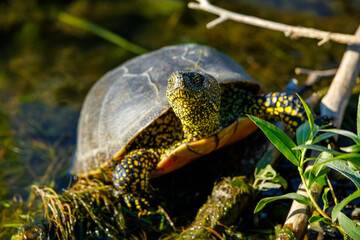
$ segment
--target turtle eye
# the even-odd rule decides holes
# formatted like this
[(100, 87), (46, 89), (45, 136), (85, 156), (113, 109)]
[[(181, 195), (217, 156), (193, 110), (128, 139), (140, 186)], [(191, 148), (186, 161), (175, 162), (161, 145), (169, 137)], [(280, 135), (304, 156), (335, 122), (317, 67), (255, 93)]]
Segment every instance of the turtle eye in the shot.
[(172, 74), (168, 81), (168, 86), (169, 86), (173, 85), (174, 79), (173, 81), (174, 75), (175, 74)]
[(191, 77), (191, 82), (194, 87), (198, 87), (202, 85), (203, 81), (203, 76), (199, 75), (194, 76), (192, 79)]

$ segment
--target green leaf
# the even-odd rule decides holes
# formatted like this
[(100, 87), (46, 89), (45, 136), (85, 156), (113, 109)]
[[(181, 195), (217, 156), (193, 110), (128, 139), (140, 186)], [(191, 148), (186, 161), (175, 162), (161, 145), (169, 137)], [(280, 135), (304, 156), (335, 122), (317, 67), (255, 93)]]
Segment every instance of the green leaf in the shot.
[(359, 158), (360, 160), (360, 153), (344, 153), (344, 154), (334, 157), (337, 158), (344, 158), (342, 159), (349, 161), (347, 162), (351, 162), (355, 164), (359, 164), (360, 163)]
[(296, 140), (298, 145), (300, 145), (304, 144), (309, 140), (310, 136), (310, 128), (309, 121), (307, 121), (298, 127), (298, 128), (296, 132)]
[(312, 113), (310, 109), (304, 100), (297, 94), (298, 97), (301, 101), (305, 110), (307, 115), (310, 128), (310, 134), (309, 139), (313, 139), (314, 125), (315, 125), (314, 123), (314, 119)]
[(322, 146), (314, 145), (300, 145), (295, 147), (292, 149), (296, 149), (301, 150), (306, 148), (317, 151), (326, 152), (336, 155), (343, 154), (335, 150), (327, 148)]
[(346, 215), (340, 212), (338, 216), (339, 224), (345, 233), (353, 239), (360, 239), (360, 225), (357, 224), (346, 216)]
[(357, 134), (359, 138), (360, 136), (360, 94), (359, 96), (358, 103), (357, 118)]
[(262, 183), (260, 183), (259, 188), (261, 191), (265, 191), (271, 189), (278, 189), (282, 187), (282, 185), (278, 183), (266, 182)]
[(319, 163), (319, 159), (330, 159), (332, 156), (332, 154), (326, 152), (322, 152), (317, 158), (311, 170), (311, 173), (313, 173), (309, 175), (314, 177), (313, 178), (309, 178), (309, 186), (312, 186), (313, 182), (315, 182), (315, 181), (321, 186), (326, 185), (326, 181), (325, 178), (327, 174), (328, 170), (328, 167), (321, 163)]
[(328, 168), (323, 165), (325, 164), (322, 164), (324, 159), (330, 159), (334, 156), (333, 155), (327, 152), (322, 152), (317, 158), (312, 168), (312, 172), (313, 171), (315, 176), (316, 176), (320, 175), (323, 170), (323, 168), (327, 168), (326, 169)]
[(332, 137), (336, 134), (334, 133), (323, 133), (325, 134), (321, 134), (314, 139), (312, 143), (313, 144), (319, 143), (319, 142)]
[(334, 158), (341, 158), (347, 161), (349, 166), (354, 170), (357, 171), (360, 169), (360, 163), (359, 158), (360, 160), (360, 154), (358, 153), (345, 153), (347, 154), (343, 154), (336, 157)]
[(26, 219), (26, 220), (30, 218), (30, 215), (28, 214), (21, 214), (18, 216), (22, 219)]
[[(325, 165), (339, 172), (351, 180), (355, 185), (359, 190), (360, 188), (360, 174), (357, 172), (353, 170), (345, 163), (341, 161), (337, 160), (336, 160), (334, 161), (333, 161), (325, 163)], [(324, 160), (325, 161), (328, 159)]]
[(265, 191), (273, 188), (277, 189), (281, 187), (287, 188), (287, 184), (286, 180), (279, 175), (272, 167), (269, 163), (265, 168), (259, 169), (259, 170), (255, 175), (254, 187), (258, 190), (261, 191)]
[(273, 182), (276, 183), (280, 184), (284, 189), (287, 189), (288, 185), (287, 181), (286, 180), (286, 179), (279, 175), (278, 175), (274, 178)]
[(322, 155), (321, 157), (319, 154), (319, 158), (321, 158), (321, 161), (317, 161), (314, 165), (314, 167), (318, 167), (319, 166), (324, 165), (340, 160), (344, 163), (346, 162), (350, 169), (356, 172), (359, 168), (360, 170), (360, 161), (359, 163), (360, 154), (356, 153), (344, 153), (346, 154), (342, 154), (335, 157), (326, 157)]
[(2, 227), (11, 228), (18, 228), (24, 225), (23, 223), (6, 223), (8, 224), (3, 224)]
[(345, 153), (338, 155), (330, 159), (335, 160), (345, 160), (353, 162), (355, 158), (355, 162), (356, 160), (357, 162), (360, 157), (360, 154), (358, 153)]
[(295, 193), (290, 193), (280, 196), (271, 197), (265, 198), (260, 200), (256, 207), (254, 211), (254, 213), (256, 213), (262, 210), (265, 206), (267, 204), (274, 201), (284, 199), (291, 199), (296, 201), (302, 204), (309, 206), (311, 205), (311, 201), (309, 198), (299, 194)]
[(360, 161), (357, 159), (352, 159), (355, 161), (348, 161), (348, 165), (352, 170), (357, 171), (360, 169)]
[(309, 181), (308, 186), (310, 187), (314, 181), (315, 177), (314, 172), (313, 174), (312, 169), (305, 171), (304, 175), (305, 179), (305, 180)]
[(278, 128), (272, 124), (266, 121), (251, 115), (248, 115), (251, 120), (261, 129), (268, 138), (288, 160), (296, 166), (299, 166), (300, 162), (300, 154), (301, 154), (299, 150), (292, 150), (292, 148), (296, 147), (295, 143), (283, 132)]
[(328, 187), (324, 189), (324, 192), (322, 196), (323, 204), (324, 202), (323, 211), (325, 211), (329, 206), (329, 204), (327, 195), (330, 189), (330, 187), (329, 189)]
[(331, 221), (330, 220), (319, 215), (315, 215), (313, 216), (309, 219), (309, 223), (315, 223), (320, 221), (324, 222), (328, 224), (331, 224)]
[(360, 152), (360, 144), (356, 144), (351, 146), (345, 147), (340, 147), (341, 150), (345, 152), (351, 153)]
[(343, 208), (350, 202), (355, 199), (360, 197), (360, 190), (357, 190), (344, 199), (333, 208), (332, 213), (332, 220), (334, 223), (337, 219), (338, 215)]
[(310, 217), (308, 221), (310, 222), (308, 223), (315, 223), (321, 221), (322, 217), (320, 215), (316, 215), (311, 217)]
[[(321, 186), (326, 186), (327, 184), (326, 175), (327, 177), (327, 172), (321, 175), (317, 176), (315, 180), (318, 185)], [(326, 169), (328, 169), (327, 167)]]
[(355, 134), (352, 132), (346, 130), (338, 129), (321, 129), (318, 131), (325, 132), (330, 132), (340, 135), (345, 136), (353, 140), (355, 143), (360, 144), (360, 137), (359, 137)]
[(271, 164), (272, 160), (273, 162), (272, 152), (273, 152), (271, 149), (270, 151), (266, 151), (263, 157), (257, 162), (255, 171), (255, 175), (258, 174), (261, 169), (265, 169), (267, 165)]
[(323, 170), (321, 171), (320, 171), (319, 175), (316, 176), (312, 170), (309, 170), (305, 172), (305, 176), (308, 181), (308, 186), (311, 187), (314, 182), (318, 182), (316, 183), (320, 186), (324, 186), (327, 185), (326, 179), (325, 178), (327, 174), (327, 167), (321, 168)]

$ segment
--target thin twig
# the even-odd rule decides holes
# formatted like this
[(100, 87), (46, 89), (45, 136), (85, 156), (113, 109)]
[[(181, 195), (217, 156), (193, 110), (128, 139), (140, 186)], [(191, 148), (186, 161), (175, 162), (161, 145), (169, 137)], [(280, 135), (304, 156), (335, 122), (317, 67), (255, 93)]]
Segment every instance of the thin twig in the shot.
[(284, 24), (262, 19), (255, 17), (232, 12), (219, 7), (213, 5), (207, 0), (198, 0), (197, 3), (193, 2), (189, 2), (188, 7), (192, 9), (201, 10), (218, 15), (219, 17), (207, 24), (207, 28), (212, 28), (221, 23), (227, 20), (231, 20), (251, 25), (269, 29), (282, 32), (288, 37), (293, 38), (305, 37), (308, 38), (319, 39), (320, 41), (318, 43), (319, 46), (329, 41), (331, 41), (343, 44), (353, 44), (360, 43), (360, 37), (352, 35), (325, 31), (315, 29), (311, 28), (301, 27)]
[(296, 68), (295, 69), (295, 74), (298, 75), (303, 74), (310, 75), (314, 75), (320, 77), (331, 77), (335, 75), (337, 71), (337, 68), (330, 69), (324, 70), (315, 70), (303, 68), (298, 67)]
[(338, 201), (334, 191), (334, 189), (331, 183), (331, 182), (327, 176), (326, 175), (326, 180), (328, 185), (333, 199), (336, 206), (338, 203)]
[(205, 226), (200, 226), (200, 228), (202, 228), (212, 233), (216, 236), (221, 240), (224, 240), (224, 238), (217, 232), (213, 229)]
[(321, 79), (325, 78), (332, 77), (336, 74), (337, 70), (337, 68), (333, 69), (323, 70), (313, 70), (301, 68), (296, 68), (295, 70), (295, 74), (300, 75), (300, 74), (304, 74), (308, 75), (308, 77), (306, 81), (300, 88), (297, 92), (299, 93), (297, 94), (301, 94), (310, 88), (314, 85), (318, 83)]
[(163, 213), (167, 220), (169, 224), (172, 228), (175, 233), (176, 231), (176, 230), (175, 226), (173, 222), (168, 214), (161, 205), (158, 205), (159, 210)]

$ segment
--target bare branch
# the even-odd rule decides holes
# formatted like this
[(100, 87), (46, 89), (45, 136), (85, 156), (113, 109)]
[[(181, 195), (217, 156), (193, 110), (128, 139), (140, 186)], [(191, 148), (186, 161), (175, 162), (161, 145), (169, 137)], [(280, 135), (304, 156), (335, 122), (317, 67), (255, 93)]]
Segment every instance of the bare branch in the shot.
[[(320, 105), (322, 113), (334, 117), (336, 121), (335, 126), (340, 127), (344, 116), (345, 110), (349, 100), (358, 75), (360, 70), (360, 44), (355, 44), (348, 47), (344, 55), (338, 70), (331, 84), (328, 92), (322, 100)], [(360, 25), (355, 35), (360, 36)]]
[(297, 67), (296, 69), (295, 67), (295, 74), (299, 75), (301, 74), (305, 74), (311, 76), (318, 77), (316, 78), (327, 77), (331, 77), (335, 75), (337, 71), (337, 68), (330, 69), (324, 70), (314, 70)]
[(208, 29), (212, 28), (219, 24), (228, 20), (229, 19), (225, 16), (219, 16), (221, 17), (217, 18), (214, 20), (208, 23), (206, 26)]
[(283, 32), (287, 37), (294, 38), (304, 37), (316, 39), (319, 39), (318, 45), (321, 45), (329, 41), (331, 41), (343, 44), (360, 44), (360, 37), (352, 35), (323, 31), (311, 28), (293, 26), (284, 24), (262, 19), (255, 17), (232, 12), (213, 5), (206, 0), (197, 0), (198, 3), (194, 2), (190, 2), (188, 5), (189, 8), (198, 10), (202, 10), (219, 16), (219, 18), (207, 24), (207, 28), (212, 28), (226, 20), (231, 20), (251, 25), (269, 29)]

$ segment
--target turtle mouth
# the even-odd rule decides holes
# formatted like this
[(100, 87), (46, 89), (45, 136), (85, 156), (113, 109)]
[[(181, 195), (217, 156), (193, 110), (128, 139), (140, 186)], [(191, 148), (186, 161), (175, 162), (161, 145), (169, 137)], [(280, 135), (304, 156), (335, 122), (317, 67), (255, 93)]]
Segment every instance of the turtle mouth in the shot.
[(179, 86), (178, 86), (176, 87), (175, 87), (169, 90), (170, 93), (174, 93), (174, 91), (176, 95), (177, 92), (182, 92), (180, 91), (185, 92), (189, 92), (189, 93), (191, 92), (187, 89), (183, 88)]
[(169, 100), (174, 101), (175, 101), (182, 100), (180, 101), (186, 100), (190, 100), (194, 98), (194, 94), (190, 91), (187, 89), (182, 88), (179, 86), (167, 91), (169, 92), (168, 93)]

